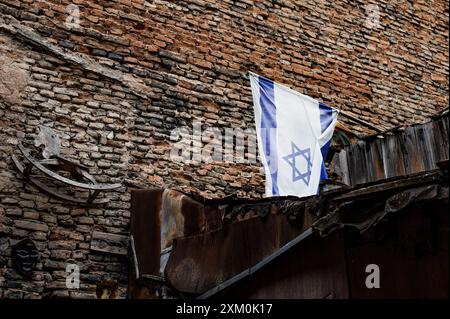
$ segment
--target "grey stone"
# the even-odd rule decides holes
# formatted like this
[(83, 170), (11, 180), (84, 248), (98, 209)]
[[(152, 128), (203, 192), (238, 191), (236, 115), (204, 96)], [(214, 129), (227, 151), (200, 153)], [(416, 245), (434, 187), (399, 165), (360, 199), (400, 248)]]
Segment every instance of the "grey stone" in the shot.
[(77, 91), (68, 89), (66, 88), (58, 87), (54, 87), (53, 90), (55, 93), (62, 94), (75, 97), (78, 97), (79, 95)]
[(23, 213), (23, 217), (27, 219), (35, 219), (35, 220), (39, 219), (39, 213), (37, 212), (32, 212), (26, 211)]
[(20, 220), (16, 220), (14, 223), (16, 227), (23, 229), (31, 230), (34, 231), (38, 231), (47, 232), (49, 229), (47, 225), (45, 224), (33, 221)]
[(107, 54), (107, 52), (103, 50), (99, 49), (93, 49), (92, 52), (93, 55), (105, 57)]
[(94, 251), (102, 252), (121, 255), (127, 255), (128, 249), (129, 240), (128, 236), (120, 235), (105, 233), (97, 231), (93, 231), (90, 249)]

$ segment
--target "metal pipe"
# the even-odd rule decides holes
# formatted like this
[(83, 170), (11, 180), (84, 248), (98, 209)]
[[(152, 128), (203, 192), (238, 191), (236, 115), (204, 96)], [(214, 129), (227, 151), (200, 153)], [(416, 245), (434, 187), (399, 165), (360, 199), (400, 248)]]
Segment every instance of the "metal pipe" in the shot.
[(134, 242), (134, 238), (133, 235), (130, 235), (130, 244), (132, 252), (133, 261), (135, 270), (136, 278), (137, 279), (141, 278), (140, 277), (140, 275), (138, 261), (135, 246)]

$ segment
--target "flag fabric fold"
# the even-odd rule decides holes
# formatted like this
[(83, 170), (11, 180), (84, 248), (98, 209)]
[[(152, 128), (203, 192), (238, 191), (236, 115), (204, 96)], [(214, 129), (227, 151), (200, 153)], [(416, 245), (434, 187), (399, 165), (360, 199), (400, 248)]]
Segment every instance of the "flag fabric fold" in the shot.
[(326, 179), (325, 159), (327, 155), (337, 120), (338, 110), (271, 80), (250, 72), (250, 77), (254, 106), (254, 110), (260, 159), (264, 167), (266, 179), (266, 197), (291, 195), (302, 197), (318, 194), (320, 180)]

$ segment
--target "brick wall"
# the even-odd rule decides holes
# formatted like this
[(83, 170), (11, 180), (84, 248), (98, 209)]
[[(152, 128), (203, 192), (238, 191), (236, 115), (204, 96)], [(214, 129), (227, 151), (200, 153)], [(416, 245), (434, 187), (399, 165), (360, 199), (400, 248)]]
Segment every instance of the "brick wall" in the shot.
[[(184, 165), (169, 160), (171, 130), (184, 126), (191, 127), (194, 120), (222, 128), (253, 128), (252, 100), (246, 72), (250, 70), (269, 77), (384, 129), (425, 120), (448, 105), (448, 3), (444, 1), (382, 1), (375, 7), (364, 1), (275, 1), (264, 0), (180, 1), (80, 1), (60, 1), (0, 0), (0, 202), (0, 298), (32, 298), (54, 293), (59, 296), (94, 297), (96, 283), (106, 278), (119, 281), (118, 297), (124, 297), (127, 278), (126, 255), (111, 248), (101, 252), (92, 245), (94, 232), (127, 236), (129, 224), (129, 187), (163, 186), (198, 192), (205, 197), (219, 197), (233, 193), (243, 196), (258, 197), (263, 193), (263, 178), (259, 163), (211, 163), (199, 165)], [(17, 139), (32, 138), (41, 124), (53, 127), (61, 136), (64, 155), (89, 167), (92, 174), (101, 182), (125, 181), (122, 189), (105, 194), (111, 200), (104, 206), (84, 207), (64, 202), (43, 194), (22, 179), (13, 166), (10, 155), (17, 150)], [(31, 281), (24, 281), (11, 266), (11, 246), (24, 237), (30, 237), (40, 249), (41, 259)], [(69, 258), (81, 266), (81, 290), (68, 291), (65, 287), (65, 266)], [(65, 23), (70, 15), (68, 4), (76, 4), (80, 12), (80, 27), (70, 27)], [(372, 132), (341, 118), (360, 135)]]

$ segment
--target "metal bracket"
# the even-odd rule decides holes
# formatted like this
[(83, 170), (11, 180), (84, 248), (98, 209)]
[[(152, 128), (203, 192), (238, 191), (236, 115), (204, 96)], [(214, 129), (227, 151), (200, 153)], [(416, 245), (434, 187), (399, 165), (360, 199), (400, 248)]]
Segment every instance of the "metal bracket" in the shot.
[[(106, 203), (109, 199), (96, 199), (98, 195), (101, 191), (113, 190), (122, 186), (122, 183), (108, 184), (101, 184), (97, 183), (94, 177), (88, 173), (87, 167), (66, 158), (62, 156), (56, 151), (51, 152), (47, 151), (42, 160), (37, 159), (32, 156), (30, 150), (24, 147), (19, 140), (18, 147), (26, 163), (21, 163), (15, 155), (12, 155), (13, 162), (17, 168), (27, 180), (45, 192), (61, 199), (81, 204), (101, 204)], [(31, 176), (33, 169), (35, 169), (54, 180), (70, 186), (88, 190), (89, 194), (87, 199), (76, 198), (62, 193), (55, 189), (45, 185), (36, 178)], [(73, 179), (62, 176), (50, 168), (68, 172)], [(56, 134), (48, 128), (45, 134), (52, 134), (53, 140)], [(43, 139), (43, 133), (40, 133), (40, 138)], [(54, 144), (53, 148), (59, 150)], [(48, 158), (45, 157), (48, 154)]]

